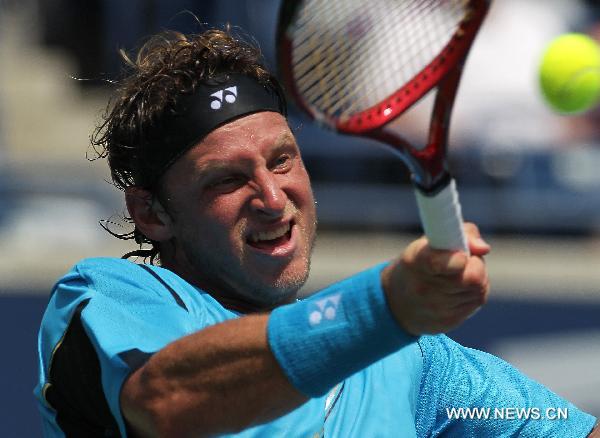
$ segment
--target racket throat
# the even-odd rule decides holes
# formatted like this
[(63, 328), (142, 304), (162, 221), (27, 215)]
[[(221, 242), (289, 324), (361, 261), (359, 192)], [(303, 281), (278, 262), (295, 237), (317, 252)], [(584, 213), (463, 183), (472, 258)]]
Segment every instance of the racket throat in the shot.
[(446, 188), (452, 181), (452, 177), (449, 172), (445, 171), (427, 186), (420, 184), (416, 177), (416, 174), (413, 174), (413, 183), (418, 190), (425, 196), (434, 196)]
[(431, 192), (436, 192), (445, 185), (450, 177), (445, 157), (445, 147), (441, 144), (437, 142), (430, 142), (427, 147), (420, 149), (416, 149), (399, 135), (389, 129), (384, 128), (369, 133), (369, 137), (381, 142), (401, 158), (405, 165), (410, 169), (413, 181), (424, 193)]
[(412, 150), (404, 154), (406, 156), (405, 161), (410, 160), (414, 169), (412, 172), (414, 184), (425, 193), (434, 193), (438, 191), (440, 187), (444, 187), (450, 178), (444, 154), (441, 153), (439, 146), (434, 143), (421, 150)]

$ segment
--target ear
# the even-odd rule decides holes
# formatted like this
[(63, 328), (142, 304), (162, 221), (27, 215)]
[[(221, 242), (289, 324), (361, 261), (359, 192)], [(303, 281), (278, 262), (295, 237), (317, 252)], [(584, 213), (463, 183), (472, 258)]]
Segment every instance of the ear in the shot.
[(172, 220), (160, 203), (153, 195), (150, 191), (137, 187), (129, 187), (125, 189), (125, 198), (128, 211), (138, 229), (147, 237), (158, 242), (163, 242), (173, 238), (172, 225)]

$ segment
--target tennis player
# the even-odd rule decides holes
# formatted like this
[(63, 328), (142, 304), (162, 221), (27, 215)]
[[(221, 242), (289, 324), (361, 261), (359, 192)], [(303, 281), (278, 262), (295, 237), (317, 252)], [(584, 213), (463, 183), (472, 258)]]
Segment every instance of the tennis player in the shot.
[[(39, 383), (35, 390), (46, 436), (151, 436), (174, 437), (228, 435), (243, 437), (485, 437), (489, 436), (586, 437), (591, 433), (595, 419), (493, 356), (461, 346), (441, 334), (459, 325), (484, 303), (490, 288), (483, 259), (490, 249), (473, 225), (465, 225), (471, 254), (432, 250), (424, 238), (413, 241), (395, 261), (372, 267), (299, 302), (296, 296), (308, 275), (316, 228), (316, 212), (311, 186), (294, 137), (286, 121), (286, 106), (277, 82), (262, 65), (258, 50), (225, 31), (209, 30), (195, 37), (168, 32), (151, 39), (129, 63), (130, 75), (123, 80), (93, 141), (104, 148), (115, 184), (124, 191), (137, 243), (148, 242), (152, 249), (128, 254), (148, 256), (154, 263), (138, 264), (126, 259), (100, 258), (82, 260), (55, 285), (39, 332)], [(488, 408), (477, 418), (452, 418), (452, 408)], [(497, 415), (511, 409), (531, 412), (524, 416)], [(548, 412), (568, 412), (567, 418), (551, 419)]]

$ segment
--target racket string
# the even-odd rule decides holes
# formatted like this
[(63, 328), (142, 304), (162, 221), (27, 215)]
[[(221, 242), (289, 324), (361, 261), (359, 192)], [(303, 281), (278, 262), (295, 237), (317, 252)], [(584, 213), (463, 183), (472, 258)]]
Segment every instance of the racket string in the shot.
[[(384, 86), (378, 85), (376, 89), (372, 89), (373, 80), (367, 80), (357, 88), (355, 96), (349, 96), (345, 99), (351, 103), (342, 115), (348, 115), (374, 105), (386, 98), (397, 89), (397, 84), (407, 82), (410, 78), (411, 72), (424, 68), (426, 64), (420, 65), (415, 68), (416, 60), (422, 58), (422, 54), (420, 51), (414, 34), (409, 33), (405, 39), (407, 49), (401, 58), (397, 56), (389, 56), (389, 62), (393, 62), (392, 67), (384, 71), (385, 75), (381, 78), (381, 82)], [(409, 22), (425, 10), (428, 5), (427, 1), (422, 3), (425, 8), (415, 8), (412, 14), (406, 14), (407, 19), (404, 22)], [(382, 61), (380, 60), (377, 52), (371, 52), (367, 51), (368, 61), (366, 65), (370, 66)], [(400, 62), (400, 59), (405, 59), (404, 63)], [(368, 75), (372, 70), (363, 74)], [(362, 97), (356, 100), (356, 96)]]
[[(336, 98), (339, 93), (339, 90), (345, 88), (348, 76), (362, 65), (377, 61), (372, 59), (364, 60), (365, 54), (369, 58), (373, 58), (373, 53), (362, 48), (371, 41), (367, 38), (363, 38), (356, 47), (350, 43), (344, 44), (344, 51), (339, 51), (334, 56), (320, 56), (324, 59), (341, 59), (340, 64), (333, 62), (332, 67), (330, 72), (322, 78), (327, 83), (336, 78), (339, 79), (333, 83), (338, 85), (337, 90), (335, 86), (327, 93), (329, 98)], [(299, 77), (299, 86), (304, 88), (307, 99), (314, 101), (318, 107), (320, 102), (316, 101), (316, 97), (323, 94), (320, 89), (315, 89), (315, 87), (307, 86), (307, 82), (314, 86), (314, 77), (306, 75), (304, 80)], [(409, 13), (405, 13), (395, 22), (401, 27), (405, 21), (410, 21), (413, 14)], [(342, 37), (333, 37), (334, 42), (346, 42), (350, 40)], [(348, 72), (347, 77), (340, 77), (341, 72)], [(378, 23), (370, 27), (374, 27), (381, 21), (381, 17), (378, 17)], [(297, 72), (299, 76), (303, 73), (299, 68)], [(340, 101), (338, 105), (343, 106), (345, 101)], [(393, 13), (397, 12), (397, 8), (389, 12)], [(311, 65), (310, 59), (306, 64)], [(368, 92), (365, 94), (372, 94), (372, 92)], [(331, 110), (335, 112), (336, 107)], [(326, 49), (330, 50), (331, 46)], [(313, 82), (310, 82), (312, 78)]]
[[(345, 43), (345, 51), (336, 53), (336, 57), (330, 56), (324, 56), (322, 52), (318, 53), (318, 58), (323, 60), (328, 59), (332, 61), (331, 65), (332, 69), (328, 74), (321, 77), (330, 87), (332, 84), (331, 80), (337, 76), (337, 80), (333, 83), (334, 87), (327, 93), (328, 97), (337, 97), (338, 92), (347, 84), (349, 77), (362, 65), (368, 64), (375, 61), (369, 58), (374, 58), (373, 54), (368, 50), (364, 50), (364, 46), (370, 44), (372, 47), (374, 43), (372, 40), (373, 32), (368, 36), (372, 37), (360, 40), (358, 45), (352, 44), (352, 38), (348, 38), (344, 35), (327, 38), (334, 41), (333, 47), (330, 45), (326, 50), (335, 49), (336, 43), (339, 47), (339, 42)], [(304, 88), (308, 100), (315, 100), (315, 96), (322, 95), (321, 90), (305, 85), (308, 81), (311, 86), (315, 84), (314, 77), (320, 75), (320, 72), (310, 75), (306, 75), (307, 79), (299, 78), (304, 73), (299, 67), (297, 70), (299, 86)], [(388, 19), (391, 13), (395, 16), (400, 15), (399, 19), (393, 17), (392, 20), (397, 26), (402, 27), (404, 23), (412, 20), (414, 15), (419, 13), (418, 10), (413, 13), (410, 11), (398, 14), (398, 4), (394, 9), (390, 10), (390, 14), (386, 14)], [(386, 17), (363, 14), (359, 16), (369, 18), (361, 20), (364, 23), (372, 22), (369, 30), (385, 22)], [(343, 16), (337, 11), (331, 11), (328, 13), (337, 16)], [(305, 65), (314, 65), (314, 61), (309, 58)], [(310, 33), (313, 37), (317, 34), (316, 29), (311, 29)], [(337, 71), (344, 71), (345, 75), (338, 74)], [(338, 103), (343, 106), (343, 100)], [(352, 27), (356, 27), (356, 23), (353, 23)], [(322, 11), (323, 14), (327, 14), (327, 11)], [(364, 60), (365, 56), (370, 59)], [(353, 96), (346, 96), (350, 99)], [(315, 102), (318, 106), (320, 102)], [(335, 87), (336, 83), (339, 87)], [(332, 23), (332, 28), (335, 28)]]
[[(441, 42), (434, 40), (426, 45), (423, 45), (423, 39), (419, 39), (416, 33), (409, 32), (406, 36), (402, 35), (398, 38), (404, 37), (405, 42), (407, 40), (405, 55), (399, 50), (395, 53), (389, 56), (389, 59), (396, 61), (380, 75), (381, 84), (375, 92), (367, 92), (368, 85), (373, 83), (373, 81), (364, 81), (364, 86), (357, 88), (354, 96), (349, 96), (348, 100), (352, 102), (352, 106), (346, 111), (346, 115), (359, 111), (372, 106), (385, 99), (394, 92), (397, 88), (398, 83), (405, 83), (419, 71), (423, 69), (435, 55), (443, 46)], [(372, 66), (377, 62), (382, 63), (378, 53), (375, 53), (370, 55), (368, 66)], [(376, 74), (373, 68), (369, 68), (363, 75), (371, 75)], [(430, 3), (424, 6), (430, 6)], [(400, 60), (406, 60), (401, 63)]]
[(299, 16), (299, 20), (292, 39), (294, 51), (294, 73), (299, 90), (307, 102), (326, 115), (347, 116), (375, 105), (393, 93), (397, 88), (423, 69), (446, 44), (457, 30), (466, 13), (464, 1), (425, 0), (418, 2), (381, 1), (369, 3), (367, 10), (363, 2), (344, 0), (329, 2), (308, 2)]

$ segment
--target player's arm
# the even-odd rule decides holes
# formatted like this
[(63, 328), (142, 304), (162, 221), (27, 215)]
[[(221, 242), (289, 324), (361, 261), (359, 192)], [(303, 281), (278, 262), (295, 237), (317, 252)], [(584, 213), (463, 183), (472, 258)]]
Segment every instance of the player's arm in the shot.
[(180, 436), (222, 433), (239, 431), (251, 425), (279, 417), (305, 402), (307, 398), (290, 384), (269, 349), (267, 338), (268, 314), (260, 314), (227, 321), (207, 328), (172, 343), (152, 356), (146, 364), (131, 375), (125, 383), (121, 395), (121, 406), (123, 414), (129, 425), (140, 436)]
[[(233, 432), (280, 417), (312, 397), (324, 394), (338, 382), (391, 352), (416, 339), (413, 335), (434, 331), (447, 330), (458, 324), (484, 301), (487, 290), (487, 277), (479, 257), (428, 249), (425, 240), (421, 239), (409, 246), (402, 258), (387, 267), (353, 277), (301, 302), (279, 308), (272, 313), (244, 317), (215, 325), (173, 342), (155, 354), (126, 380), (121, 393), (121, 410), (130, 427), (138, 436), (181, 436)], [(318, 306), (314, 303), (337, 299), (341, 295), (336, 322), (328, 326), (326, 318), (316, 323), (310, 316)], [(476, 227), (467, 228), (472, 254), (483, 254), (490, 248), (477, 240)]]

